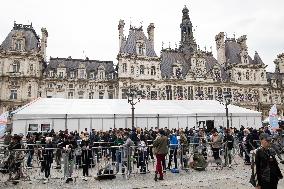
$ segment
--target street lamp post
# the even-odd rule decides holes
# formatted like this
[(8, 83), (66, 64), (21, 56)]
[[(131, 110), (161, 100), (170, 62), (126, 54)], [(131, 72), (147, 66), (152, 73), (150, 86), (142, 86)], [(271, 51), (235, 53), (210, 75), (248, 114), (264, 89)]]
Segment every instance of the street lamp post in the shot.
[[(139, 101), (140, 103), (141, 95), (142, 97), (142, 92), (139, 90), (138, 92), (136, 89), (132, 88), (130, 88), (128, 94), (127, 92), (128, 102), (131, 106), (132, 114), (132, 130), (135, 126), (134, 125), (134, 116), (135, 106)], [(135, 102), (135, 98), (137, 98), (136, 100)]]
[[(228, 92), (224, 92), (223, 95), (219, 95), (218, 97), (218, 101), (225, 106), (226, 114), (226, 125), (227, 131), (228, 131), (230, 127), (229, 126), (229, 119), (228, 106), (231, 102), (232, 95)], [(229, 165), (228, 164), (228, 141), (226, 141), (225, 152), (225, 166)]]

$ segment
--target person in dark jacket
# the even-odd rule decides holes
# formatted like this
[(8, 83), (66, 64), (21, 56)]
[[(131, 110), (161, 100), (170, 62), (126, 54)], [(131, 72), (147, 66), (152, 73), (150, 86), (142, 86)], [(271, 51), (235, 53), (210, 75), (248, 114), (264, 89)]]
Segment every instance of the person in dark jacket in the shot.
[(51, 165), (52, 164), (54, 155), (53, 154), (53, 149), (50, 148), (53, 148), (52, 142), (51, 144), (52, 138), (50, 137), (46, 137), (46, 143), (45, 147), (42, 147), (42, 172), (44, 169), (45, 175), (45, 179), (44, 183), (47, 183), (49, 180)]
[(272, 138), (266, 133), (260, 134), (261, 146), (260, 148), (256, 150), (255, 159), (256, 172), (257, 176), (256, 189), (277, 189), (278, 181), (283, 178), (283, 176), (279, 168), (278, 163), (275, 157), (275, 155), (270, 148), (270, 143)]
[[(227, 149), (227, 153), (225, 150), (225, 153), (224, 157), (226, 162), (229, 168), (230, 166), (231, 168), (232, 160), (232, 151), (234, 147), (234, 138), (231, 134), (230, 128), (229, 130), (228, 128), (225, 132), (224, 140), (223, 141), (225, 144), (225, 149), (226, 151)], [(228, 158), (226, 155), (226, 154), (228, 154)], [(228, 162), (227, 161), (228, 159)]]
[(89, 144), (89, 140), (87, 139), (84, 140), (83, 139), (81, 143), (82, 153), (81, 157), (82, 159), (83, 174), (83, 178), (81, 178), (85, 181), (87, 181), (87, 177), (89, 176), (89, 168), (91, 161), (92, 156), (92, 152), (90, 147)]

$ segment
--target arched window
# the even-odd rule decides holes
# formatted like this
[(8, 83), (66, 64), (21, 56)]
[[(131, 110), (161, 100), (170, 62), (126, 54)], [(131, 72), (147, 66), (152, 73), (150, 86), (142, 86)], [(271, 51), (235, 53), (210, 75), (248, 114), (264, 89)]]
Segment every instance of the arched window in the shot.
[(151, 66), (151, 75), (156, 75), (156, 70), (155, 66)]

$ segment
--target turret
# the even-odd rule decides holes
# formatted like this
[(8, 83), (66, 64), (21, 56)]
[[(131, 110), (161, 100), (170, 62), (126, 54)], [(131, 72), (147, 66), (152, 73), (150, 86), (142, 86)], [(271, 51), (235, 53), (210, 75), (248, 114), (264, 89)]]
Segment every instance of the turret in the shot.
[(122, 42), (124, 39), (124, 24), (125, 26), (124, 20), (119, 20), (118, 31), (119, 29), (119, 50), (120, 50), (122, 43)]
[(42, 28), (41, 30), (42, 34), (41, 43), (41, 53), (43, 57), (44, 61), (46, 61), (46, 51), (47, 43), (48, 33), (46, 29), (47, 28)]
[(225, 67), (226, 60), (225, 51), (224, 33), (225, 32), (221, 32), (215, 36), (216, 45), (217, 55), (217, 59), (218, 63), (224, 67)]
[(153, 49), (154, 49), (154, 30), (155, 26), (154, 28), (154, 23), (150, 23), (147, 29), (148, 36), (148, 40), (149, 40)]

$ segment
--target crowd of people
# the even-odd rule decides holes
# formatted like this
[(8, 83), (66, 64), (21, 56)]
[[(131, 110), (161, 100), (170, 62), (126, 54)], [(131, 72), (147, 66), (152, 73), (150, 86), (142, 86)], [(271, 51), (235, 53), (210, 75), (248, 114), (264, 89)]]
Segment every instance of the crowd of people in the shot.
[[(239, 130), (235, 128), (226, 129), (221, 127), (209, 131), (204, 128), (195, 129), (193, 128), (169, 129), (166, 127), (162, 129), (155, 128), (145, 129), (140, 128), (124, 129), (111, 129), (108, 131), (98, 131), (94, 129), (90, 131), (86, 128), (82, 132), (73, 131), (69, 132), (68, 130), (56, 132), (54, 130), (44, 133), (30, 133), (26, 136), (15, 135), (7, 134), (4, 139), (4, 143), (8, 148), (7, 160), (4, 165), (9, 171), (10, 179), (18, 180), (21, 174), (21, 165), (26, 153), (27, 159), (25, 163), (28, 168), (32, 168), (36, 157), (40, 161), (41, 169), (45, 176), (45, 183), (49, 181), (52, 164), (57, 170), (63, 166), (66, 179), (66, 183), (73, 181), (72, 175), (74, 167), (78, 169), (82, 168), (82, 179), (86, 181), (89, 174), (89, 168), (99, 161), (103, 158), (107, 161), (112, 162), (116, 162), (116, 172), (122, 171), (123, 175), (126, 171), (131, 172), (131, 158), (136, 163), (140, 173), (145, 174), (148, 170), (147, 166), (149, 161), (156, 159), (156, 169), (154, 181), (165, 179), (163, 174), (166, 170), (177, 171), (180, 167), (185, 168), (190, 167), (197, 170), (204, 170), (208, 164), (208, 156), (213, 156), (218, 168), (222, 168), (223, 165), (231, 167), (236, 150), (240, 156), (242, 156), (246, 165), (251, 165), (251, 152), (263, 146), (261, 139), (262, 134), (273, 137), (273, 145), (269, 148), (274, 149), (270, 156), (276, 156), (282, 161), (281, 155), (283, 146), (282, 129), (277, 130), (272, 132), (268, 127), (263, 127), (257, 130), (252, 128), (246, 128), (242, 126)], [(112, 176), (111, 165), (100, 170), (98, 174), (108, 173)], [(225, 162), (223, 162), (220, 153), (224, 155)], [(17, 149), (26, 149), (23, 151), (17, 151)], [(22, 138), (26, 139), (25, 145)], [(119, 169), (120, 164), (123, 167)], [(15, 177), (11, 178), (14, 173)]]

